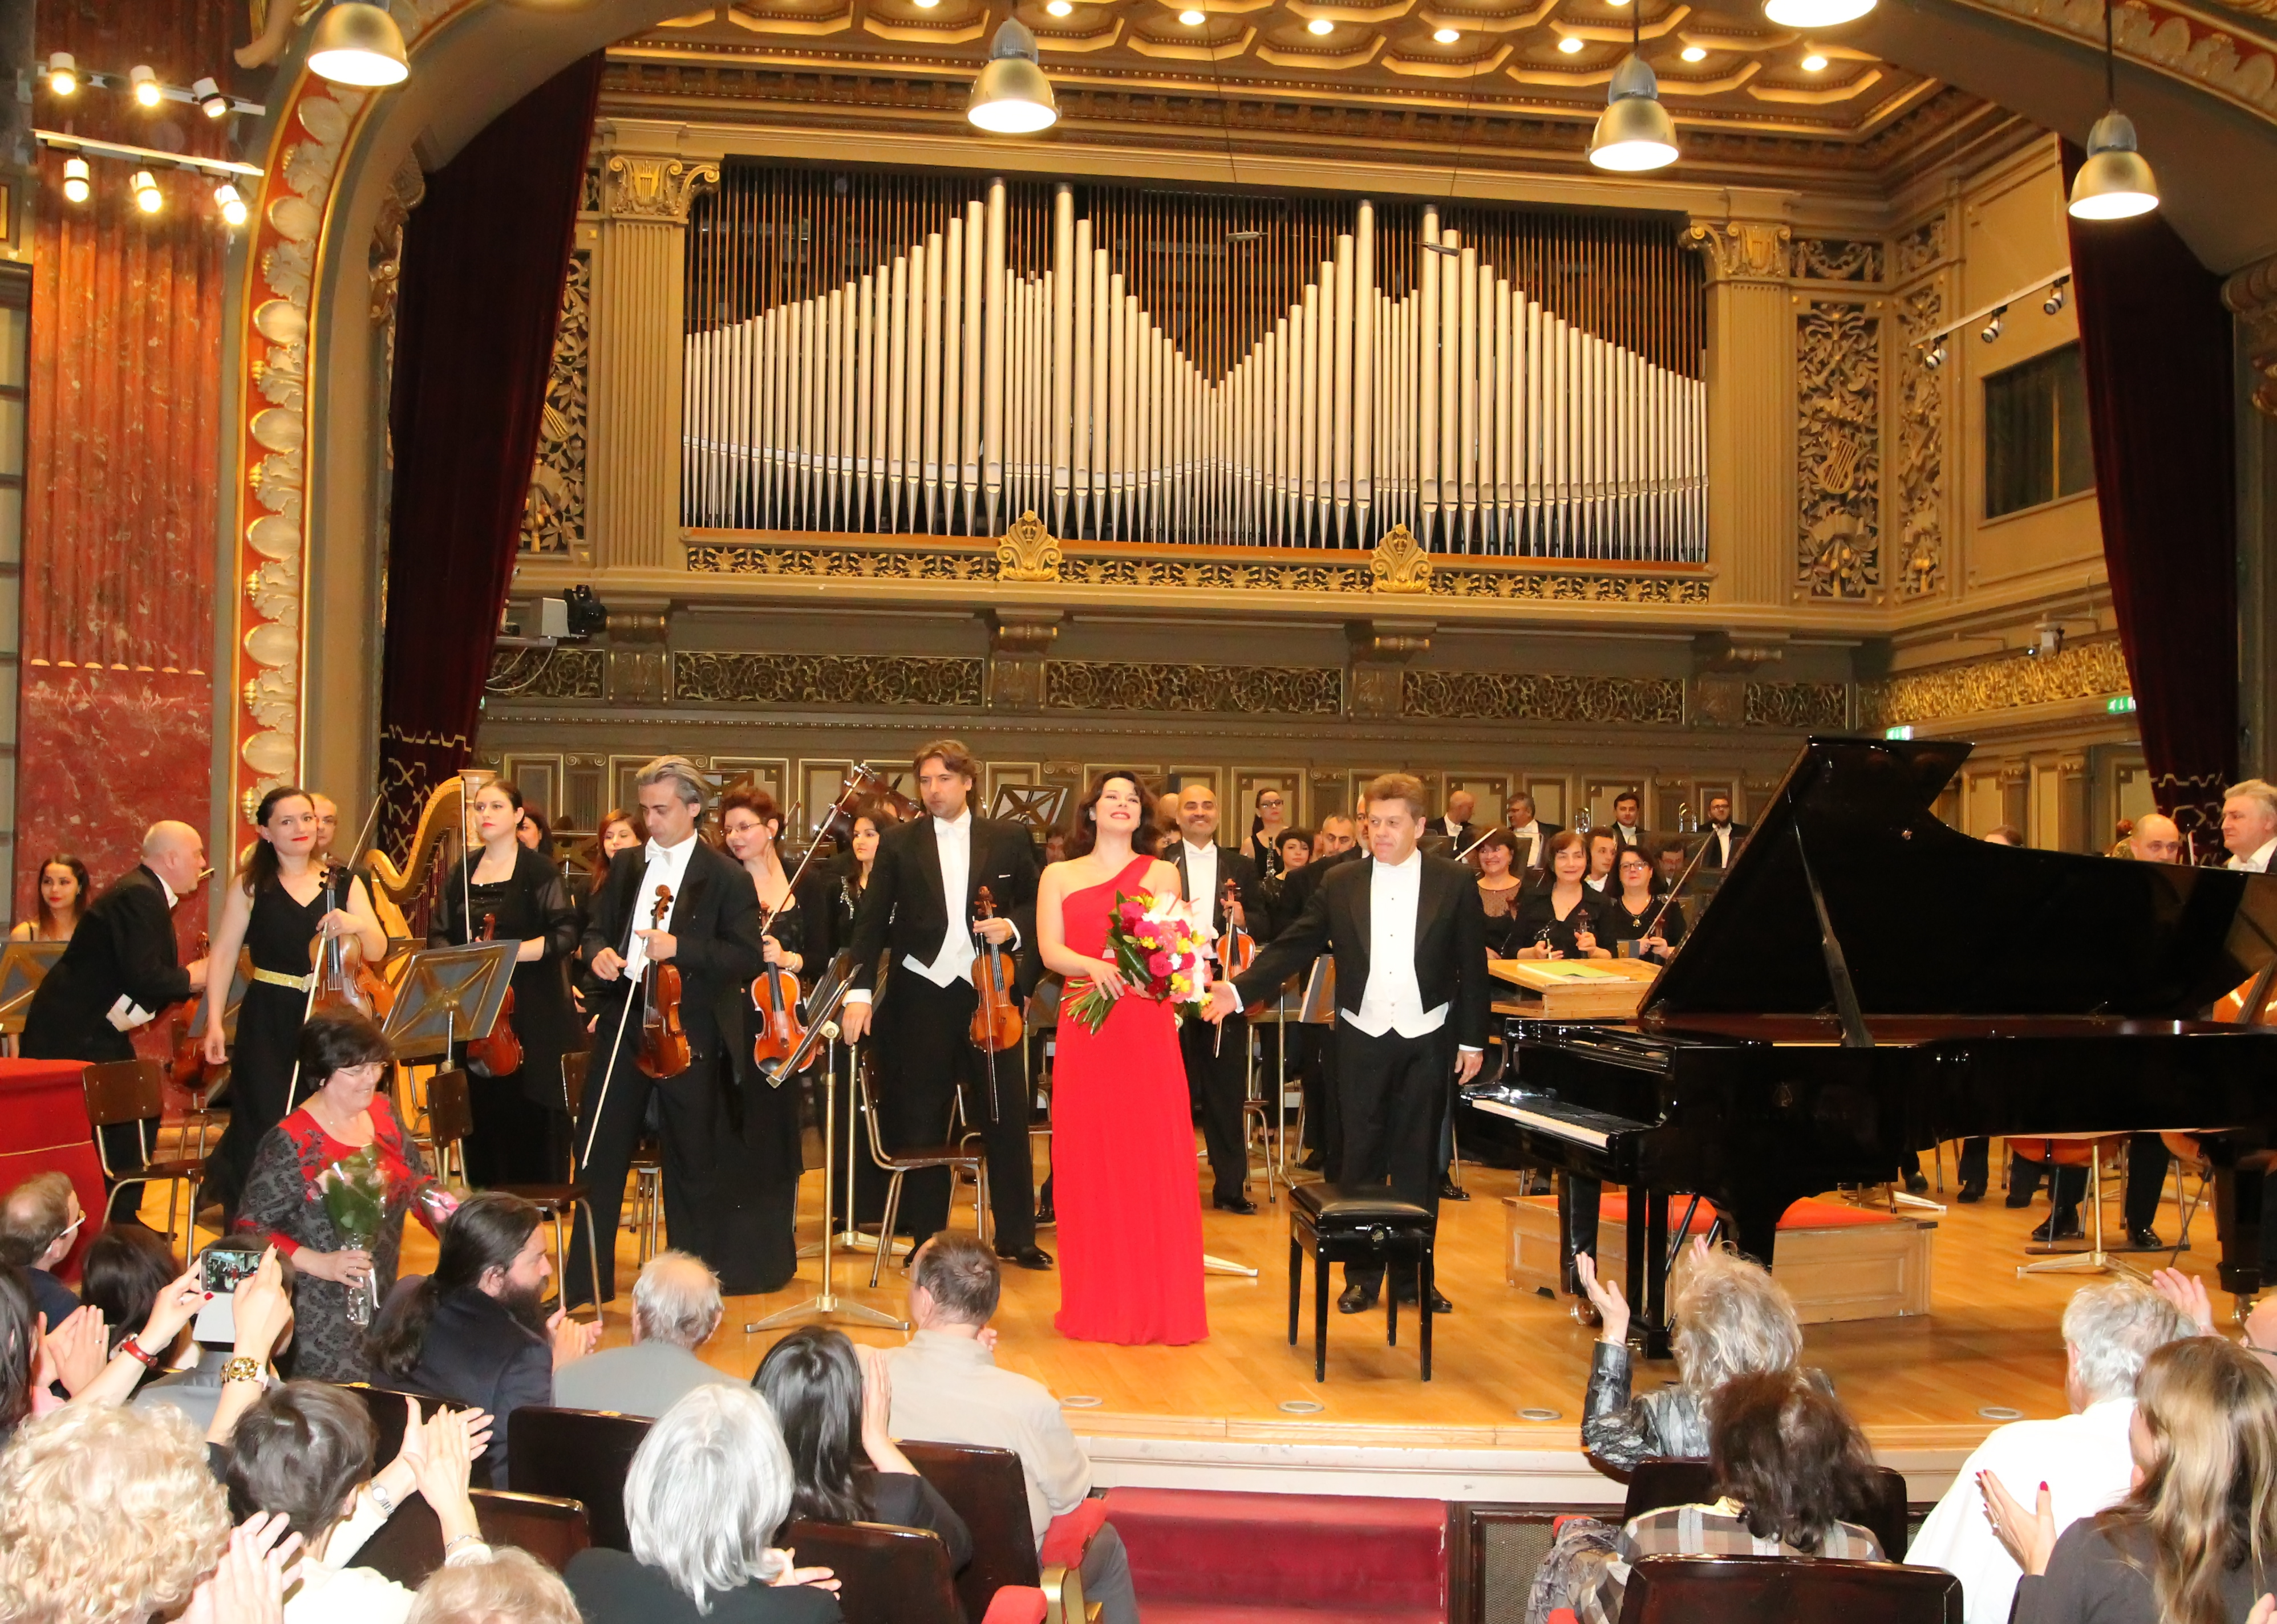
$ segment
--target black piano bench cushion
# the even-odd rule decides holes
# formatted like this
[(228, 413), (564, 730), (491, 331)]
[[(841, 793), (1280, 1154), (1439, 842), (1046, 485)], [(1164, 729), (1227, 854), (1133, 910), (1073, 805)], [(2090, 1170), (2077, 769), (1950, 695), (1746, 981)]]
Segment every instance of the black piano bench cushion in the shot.
[(1296, 1186), (1290, 1197), (1318, 1230), (1332, 1233), (1383, 1226), (1402, 1230), (1420, 1228), (1428, 1232), (1436, 1227), (1434, 1215), (1421, 1205), (1397, 1198), (1386, 1186), (1346, 1187), (1324, 1181)]

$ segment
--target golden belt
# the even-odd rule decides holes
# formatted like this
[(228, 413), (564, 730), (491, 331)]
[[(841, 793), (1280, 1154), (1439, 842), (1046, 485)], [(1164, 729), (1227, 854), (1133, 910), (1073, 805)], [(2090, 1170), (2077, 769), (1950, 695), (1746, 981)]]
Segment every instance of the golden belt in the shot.
[(297, 976), (258, 968), (252, 970), (252, 979), (256, 982), (301, 991), (307, 991), (315, 982), (313, 973)]

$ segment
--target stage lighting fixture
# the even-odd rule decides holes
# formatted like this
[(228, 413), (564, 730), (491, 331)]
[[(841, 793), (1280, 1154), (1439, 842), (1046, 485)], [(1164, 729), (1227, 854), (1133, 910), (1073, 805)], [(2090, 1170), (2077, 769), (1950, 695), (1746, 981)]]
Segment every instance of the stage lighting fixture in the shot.
[(74, 204), (85, 204), (91, 195), (91, 179), (89, 164), (84, 157), (72, 156), (65, 159), (63, 193), (67, 201)]

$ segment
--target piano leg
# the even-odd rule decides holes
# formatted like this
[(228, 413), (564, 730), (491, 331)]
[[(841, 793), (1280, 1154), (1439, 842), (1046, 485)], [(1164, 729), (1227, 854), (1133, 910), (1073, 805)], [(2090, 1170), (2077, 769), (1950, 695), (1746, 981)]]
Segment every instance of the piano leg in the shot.
[(1560, 1170), (1555, 1176), (1564, 1252), (1561, 1287), (1567, 1295), (1580, 1295), (1580, 1287), (1574, 1271), (1573, 1259), (1576, 1253), (1587, 1251), (1595, 1259), (1603, 1187), (1600, 1180)]
[(2200, 1140), (2215, 1172), (2213, 1201), (2220, 1253), (2218, 1279), (2223, 1290), (2248, 1299), (2260, 1292), (2264, 1280), (2264, 1206), (2266, 1174), (2273, 1153), (2231, 1135), (2208, 1135)]
[(1806, 1189), (1776, 1186), (1739, 1189), (1729, 1201), (1717, 1200), (1717, 1206), (1725, 1221), (1725, 1235), (1739, 1251), (1762, 1264), (1768, 1270), (1773, 1266), (1777, 1225), (1787, 1209), (1794, 1202), (1816, 1192)]
[(1667, 1302), (1668, 1197), (1663, 1190), (1642, 1190), (1634, 1187), (1629, 1190), (1631, 1278), (1634, 1283), (1638, 1249), (1635, 1215), (1641, 1204), (1645, 1211), (1642, 1253), (1646, 1268), (1642, 1294), (1631, 1298), (1638, 1310), (1633, 1319), (1632, 1332), (1647, 1358), (1665, 1359), (1672, 1354)]

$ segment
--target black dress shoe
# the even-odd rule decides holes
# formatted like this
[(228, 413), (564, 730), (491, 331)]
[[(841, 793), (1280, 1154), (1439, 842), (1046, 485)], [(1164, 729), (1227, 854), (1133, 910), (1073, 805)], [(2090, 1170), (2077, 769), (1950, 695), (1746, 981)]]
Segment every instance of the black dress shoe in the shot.
[(1323, 1170), (1324, 1163), (1322, 1152), (1317, 1149), (1306, 1152), (1298, 1164), (1301, 1170), (1311, 1171)]
[(2060, 1221), (2058, 1215), (2052, 1213), (2049, 1218), (2032, 1230), (2030, 1238), (2036, 1243), (2045, 1245), (2060, 1241), (2084, 1239), (2084, 1233), (2079, 1215), (2075, 1212)]
[[(1396, 1291), (1396, 1301), (1402, 1306), (1416, 1305), (1420, 1301), (1418, 1290), (1414, 1282), (1411, 1281), (1398, 1286)], [(1452, 1313), (1451, 1302), (1435, 1286), (1430, 1294), (1430, 1310), (1435, 1316)]]
[(2144, 1226), (2129, 1230), (2127, 1246), (2121, 1249), (2141, 1251), (2159, 1251), (2167, 1249), (2165, 1244), (2153, 1228)]
[(2004, 1205), (2010, 1210), (2022, 1209), (2030, 1205), (2037, 1192), (2032, 1188), (2012, 1185), (2004, 1199)]
[(1340, 1313), (1350, 1315), (1363, 1312), (1375, 1306), (1378, 1299), (1378, 1287), (1349, 1284), (1338, 1297), (1336, 1305)]
[(1904, 1187), (1908, 1193), (1916, 1195), (1923, 1195), (1930, 1188), (1928, 1180), (1916, 1170), (1906, 1172), (1903, 1177)]
[(1256, 1203), (1244, 1195), (1237, 1195), (1231, 1197), (1214, 1196), (1213, 1204), (1217, 1210), (1244, 1215), (1254, 1215), (1258, 1210)]
[(1048, 1271), (1054, 1267), (1054, 1260), (1050, 1255), (1032, 1243), (1012, 1253), (1005, 1260), (1018, 1264), (1022, 1267), (1036, 1271)]
[(1055, 1212), (1052, 1203), (1047, 1203), (1039, 1206), (1035, 1214), (1034, 1222), (1040, 1226), (1055, 1225)]
[(1981, 1183), (1968, 1182), (1961, 1185), (1956, 1195), (1956, 1200), (1962, 1204), (1973, 1204), (1982, 1200), (1985, 1193), (1985, 1186)]
[(1439, 1192), (1442, 1200), (1467, 1202), (1470, 1198), (1466, 1191), (1450, 1178), (1442, 1178)]

